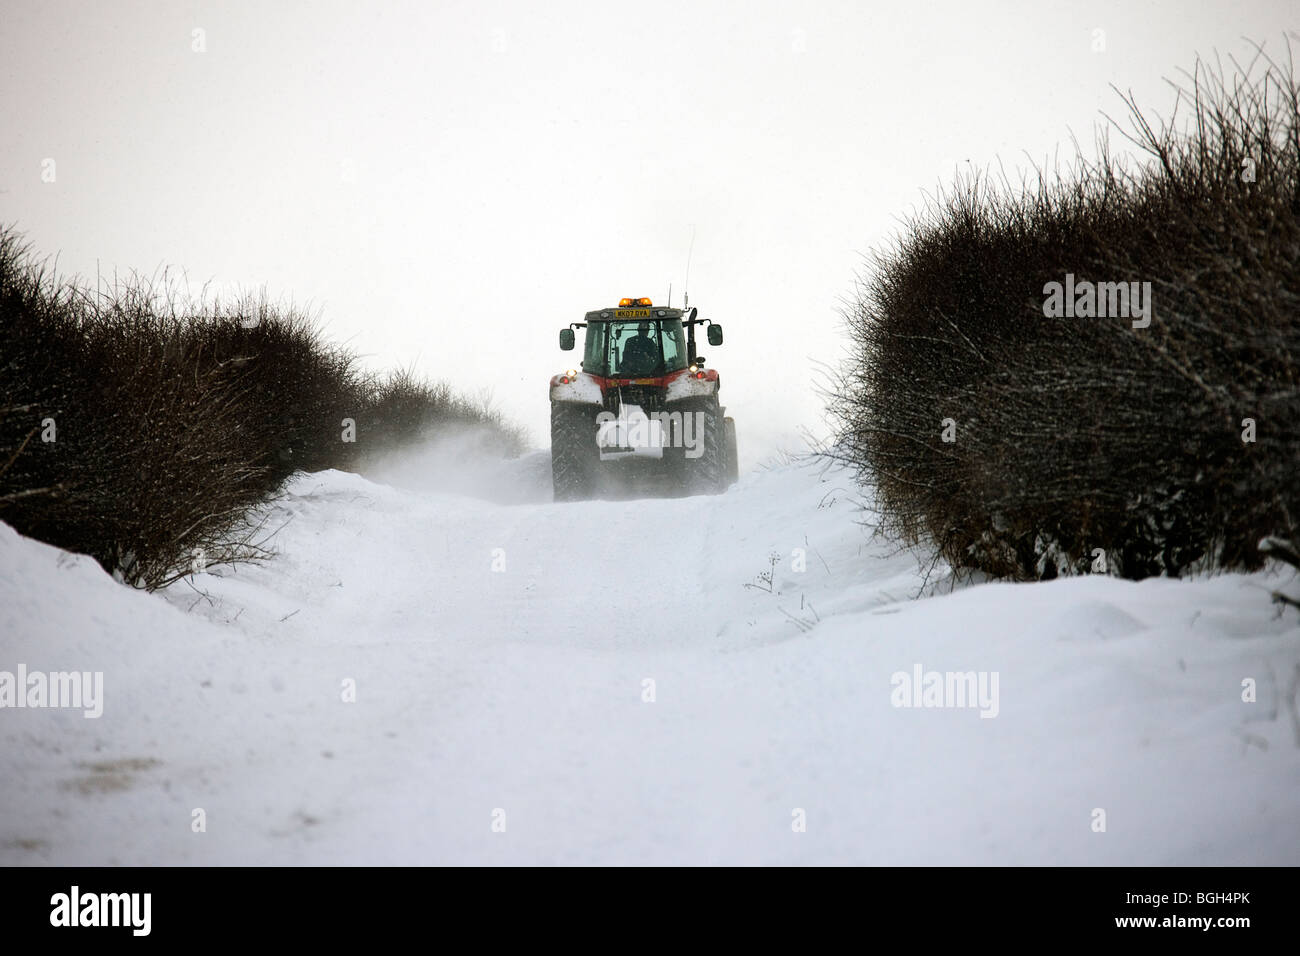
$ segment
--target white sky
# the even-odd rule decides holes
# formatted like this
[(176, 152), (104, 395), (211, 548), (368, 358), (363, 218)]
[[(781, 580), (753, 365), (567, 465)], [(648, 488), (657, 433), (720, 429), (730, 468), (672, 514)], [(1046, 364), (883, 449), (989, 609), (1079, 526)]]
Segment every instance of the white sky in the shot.
[[(560, 326), (624, 295), (679, 300), (692, 228), (691, 301), (725, 326), (727, 343), (704, 354), (723, 373), (723, 396), (739, 424), (743, 463), (751, 464), (821, 421), (821, 402), (808, 389), (812, 360), (836, 361), (842, 352), (838, 309), (869, 249), (887, 240), (923, 195), (968, 166), (1014, 168), (1068, 146), (1071, 130), (1089, 146), (1099, 109), (1120, 112), (1112, 82), (1163, 113), (1172, 100), (1162, 81), (1201, 53), (1247, 54), (1242, 37), (1261, 39), (1275, 52), (1300, 18), (1285, 0), (1063, 3), (671, 2), (82, 2), (0, 0), (0, 221), (15, 225), (66, 273), (181, 267), (192, 283), (258, 289), (319, 309), (333, 339), (350, 342), (375, 367), (410, 365), (471, 392), (490, 384), (499, 405), (547, 445), (547, 378), (573, 361), (555, 345)], [(56, 182), (40, 180), (46, 158), (56, 160)], [(194, 29), (203, 29), (206, 52), (192, 51)], [(1105, 30), (1105, 51), (1092, 51), (1097, 28)]]

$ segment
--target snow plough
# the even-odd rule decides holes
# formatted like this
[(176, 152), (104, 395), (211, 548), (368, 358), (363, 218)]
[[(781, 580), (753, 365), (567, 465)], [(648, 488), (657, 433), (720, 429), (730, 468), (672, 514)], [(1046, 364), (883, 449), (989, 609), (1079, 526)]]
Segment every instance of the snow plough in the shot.
[(574, 501), (649, 487), (672, 494), (719, 494), (738, 479), (735, 424), (719, 401), (720, 376), (696, 350), (696, 326), (704, 325), (710, 347), (723, 344), (722, 326), (698, 316), (698, 308), (655, 307), (649, 297), (622, 298), (617, 306), (587, 312), (582, 320), (560, 330), (559, 347), (567, 352), (576, 348), (576, 329), (586, 329), (580, 364), (550, 379), (552, 476), (555, 501)]

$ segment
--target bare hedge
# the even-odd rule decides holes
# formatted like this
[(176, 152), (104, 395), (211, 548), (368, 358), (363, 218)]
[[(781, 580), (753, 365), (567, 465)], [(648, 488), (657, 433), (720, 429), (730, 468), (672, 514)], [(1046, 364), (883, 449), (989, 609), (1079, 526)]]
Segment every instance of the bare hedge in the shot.
[(325, 342), (308, 315), (254, 298), (196, 307), (139, 278), (116, 284), (109, 295), (57, 277), (32, 255), (13, 229), (0, 230), (0, 519), (27, 535), (92, 557), (133, 587), (160, 588), (201, 565), (255, 559), (263, 554), (255, 512), (296, 470), (361, 469), (368, 457), (426, 437), (448, 423), (478, 424), (504, 455), (522, 450), (523, 433), (481, 404), (456, 395), (448, 384), (423, 382), (406, 370), (385, 377), (365, 374), (355, 354)]
[[(1113, 160), (1102, 139), (1099, 159), (1018, 187), (978, 177), (963, 179), (907, 224), (896, 246), (876, 254), (845, 314), (852, 350), (831, 397), (840, 424), (838, 450), (875, 489), (886, 531), (929, 545), (953, 566), (1018, 580), (1103, 570), (1133, 579), (1210, 567), (1254, 569), (1264, 562), (1260, 541), (1272, 537), (1275, 551), (1300, 533), (1300, 94), (1289, 54), (1281, 64), (1261, 51), (1246, 67), (1197, 64), (1177, 85), (1180, 110), (1164, 122), (1151, 122), (1128, 97), (1129, 136), (1150, 161), (1132, 165)], [(1057, 315), (1049, 283), (1150, 283), (1150, 324), (1140, 315)]]

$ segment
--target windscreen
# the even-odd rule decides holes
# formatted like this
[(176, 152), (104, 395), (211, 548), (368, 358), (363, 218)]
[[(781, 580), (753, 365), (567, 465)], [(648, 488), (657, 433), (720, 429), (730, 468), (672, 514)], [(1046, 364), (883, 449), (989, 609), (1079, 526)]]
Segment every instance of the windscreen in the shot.
[(591, 322), (587, 328), (582, 368), (587, 372), (605, 377), (655, 377), (686, 368), (686, 345), (681, 319), (641, 319), (625, 321)]

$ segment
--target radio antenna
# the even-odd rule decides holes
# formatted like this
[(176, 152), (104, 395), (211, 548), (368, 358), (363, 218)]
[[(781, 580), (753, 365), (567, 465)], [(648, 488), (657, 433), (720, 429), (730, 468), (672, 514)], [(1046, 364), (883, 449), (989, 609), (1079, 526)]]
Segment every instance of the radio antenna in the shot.
[(672, 284), (670, 280), (668, 291), (667, 307), (671, 309), (671, 304)]
[(686, 267), (686, 274), (684, 286), (684, 308), (689, 309), (689, 275), (691, 260), (693, 253), (693, 247), (695, 239), (695, 227), (693, 226)]

